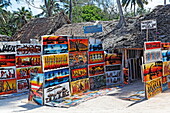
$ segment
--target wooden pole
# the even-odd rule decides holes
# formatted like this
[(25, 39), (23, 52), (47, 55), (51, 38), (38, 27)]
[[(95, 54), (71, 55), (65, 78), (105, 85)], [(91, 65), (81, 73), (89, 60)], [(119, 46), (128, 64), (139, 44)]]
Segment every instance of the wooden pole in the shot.
[(147, 29), (146, 34), (146, 39), (148, 42), (149, 34), (149, 29)]

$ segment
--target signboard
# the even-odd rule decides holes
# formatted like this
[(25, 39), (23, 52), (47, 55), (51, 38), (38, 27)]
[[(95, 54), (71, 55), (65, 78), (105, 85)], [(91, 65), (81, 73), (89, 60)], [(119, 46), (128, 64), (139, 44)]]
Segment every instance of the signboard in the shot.
[(152, 80), (145, 83), (146, 95), (146, 96), (148, 99), (162, 92), (162, 81), (161, 77), (159, 78), (157, 78)]
[(68, 82), (61, 84), (50, 87), (44, 89), (44, 104), (45, 104), (52, 101), (60, 99), (66, 97), (70, 95), (70, 91), (69, 82)]
[(156, 29), (157, 28), (157, 24), (156, 20), (148, 20), (144, 21), (141, 21), (141, 30), (148, 29)]
[(97, 24), (99, 25), (87, 26), (83, 26), (84, 32), (85, 34), (90, 33), (92, 33), (103, 32), (102, 25), (103, 24)]
[(144, 74), (143, 78), (144, 77), (143, 81), (144, 79), (144, 82), (149, 81), (162, 76), (162, 72), (163, 64), (160, 60), (159, 62), (150, 63), (146, 64), (143, 64), (142, 66), (143, 76)]

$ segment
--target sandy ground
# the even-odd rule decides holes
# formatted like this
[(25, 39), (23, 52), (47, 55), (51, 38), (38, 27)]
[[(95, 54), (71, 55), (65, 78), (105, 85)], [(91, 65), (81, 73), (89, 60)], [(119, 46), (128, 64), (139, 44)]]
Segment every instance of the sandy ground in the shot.
[[(137, 91), (143, 90), (143, 88), (144, 88), (142, 83), (138, 81), (130, 85), (126, 85), (126, 86), (118, 90), (109, 93), (108, 95), (95, 98), (88, 101), (82, 103), (74, 107), (68, 108), (59, 108), (55, 107), (41, 106), (29, 104), (27, 102), (27, 95), (23, 95), (19, 97), (9, 98), (0, 100), (0, 113), (21, 113), (19, 112), (26, 113), (169, 113), (170, 111), (170, 106), (169, 108), (170, 102), (170, 90), (167, 90), (166, 92), (159, 94), (152, 98), (151, 99), (142, 101), (135, 104), (134, 103), (134, 101), (127, 101), (119, 99), (119, 97), (123, 97), (134, 94)], [(133, 104), (135, 105), (133, 105), (129, 107), (132, 103)]]

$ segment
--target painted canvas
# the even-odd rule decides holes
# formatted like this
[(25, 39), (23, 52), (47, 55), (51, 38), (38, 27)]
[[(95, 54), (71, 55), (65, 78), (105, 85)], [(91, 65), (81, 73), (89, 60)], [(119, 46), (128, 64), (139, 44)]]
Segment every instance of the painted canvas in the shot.
[(98, 89), (99, 88), (103, 88), (101, 87), (106, 86), (106, 78), (104, 74), (96, 76), (94, 76), (90, 77), (89, 80), (90, 86), (90, 90)]
[(167, 78), (168, 77), (164, 76), (162, 78), (162, 91), (164, 91), (168, 90), (168, 85)]
[(107, 72), (105, 73), (106, 77), (106, 85), (110, 85), (119, 84), (123, 83), (122, 79), (121, 70), (116, 70), (118, 71), (113, 71)]
[(166, 61), (168, 62), (163, 62), (163, 76), (166, 76), (170, 75), (170, 61)]
[(89, 52), (89, 64), (98, 63), (104, 62), (104, 51), (93, 51)]
[(156, 95), (162, 92), (162, 81), (161, 77), (154, 79), (146, 82), (145, 85), (146, 92), (146, 96), (148, 99), (155, 96)]
[(16, 46), (17, 42), (0, 42), (0, 54), (16, 54)]
[(57, 54), (68, 53), (68, 44), (50, 44), (46, 45), (43, 45), (43, 52), (44, 56), (46, 54)]
[(83, 51), (88, 51), (88, 39), (85, 39), (81, 38), (83, 39), (80, 38), (78, 39), (69, 39), (69, 52)]
[(74, 68), (74, 66), (85, 65), (88, 63), (88, 55), (86, 51), (82, 52), (69, 52), (69, 66), (73, 66)]
[(38, 66), (41, 66), (41, 56), (39, 55), (29, 55), (27, 56), (16, 56), (16, 66), (17, 68), (22, 67)]
[(152, 41), (148, 42), (144, 42), (144, 44), (145, 52), (147, 50), (160, 49), (161, 49), (161, 41)]
[(170, 50), (163, 50), (162, 53), (162, 58), (163, 62), (170, 61)]
[(16, 70), (15, 66), (11, 67), (6, 67), (0, 68), (0, 79), (12, 79), (16, 78), (16, 75), (15, 70)]
[(104, 65), (105, 67), (104, 63), (100, 63), (100, 64), (89, 65), (89, 76), (93, 76), (97, 75), (104, 74)]
[(68, 61), (69, 63), (68, 58), (68, 54), (57, 54), (55, 55), (44, 55), (42, 56), (43, 62), (43, 70), (46, 71), (53, 70), (59, 68), (68, 67)]
[(69, 82), (65, 82), (67, 83), (60, 84), (50, 87), (44, 89), (44, 104), (45, 104), (52, 101), (61, 99), (70, 95), (70, 91)]
[(28, 91), (30, 87), (29, 83), (30, 83), (29, 79), (19, 79), (21, 80), (17, 80), (17, 92), (21, 92)]
[(4, 67), (15, 66), (15, 54), (8, 54), (4, 55), (0, 55), (0, 67)]
[(144, 57), (145, 63), (155, 62), (158, 61), (162, 61), (162, 54), (161, 49), (157, 49), (149, 51), (144, 51)]
[(47, 36), (43, 36), (41, 37), (43, 45), (54, 44), (68, 44), (68, 37), (70, 36), (59, 36), (49, 35), (45, 35)]
[(13, 79), (9, 80), (0, 80), (0, 95), (9, 94), (14, 93), (18, 92), (17, 91), (16, 79)]
[(45, 72), (44, 75), (45, 82), (44, 86), (45, 88), (53, 86), (67, 82), (69, 82), (69, 68), (63, 68), (65, 69), (61, 69)]
[(120, 53), (108, 53), (106, 54), (105, 55), (105, 65), (111, 65), (122, 64), (122, 54)]
[(106, 73), (108, 71), (110, 71), (121, 70), (121, 65), (109, 65), (105, 66)]

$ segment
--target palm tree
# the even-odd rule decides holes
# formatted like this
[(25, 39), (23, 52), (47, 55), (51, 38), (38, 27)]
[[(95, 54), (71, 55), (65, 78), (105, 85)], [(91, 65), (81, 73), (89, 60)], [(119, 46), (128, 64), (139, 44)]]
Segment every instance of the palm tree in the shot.
[(32, 17), (32, 12), (26, 9), (24, 8), (26, 7), (21, 7), (21, 9), (18, 8), (18, 11), (14, 11), (13, 15), (14, 17), (13, 18), (13, 22), (15, 22), (17, 26), (17, 28), (20, 28), (25, 24), (31, 19), (32, 19), (33, 15)]
[(122, 0), (122, 6), (126, 8), (125, 9), (130, 5), (131, 5), (131, 10), (133, 5), (134, 15), (135, 17), (136, 14), (136, 5), (139, 5), (137, 6), (143, 9), (144, 8), (144, 4), (148, 4), (148, 0)]

